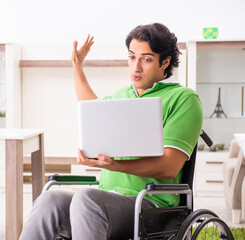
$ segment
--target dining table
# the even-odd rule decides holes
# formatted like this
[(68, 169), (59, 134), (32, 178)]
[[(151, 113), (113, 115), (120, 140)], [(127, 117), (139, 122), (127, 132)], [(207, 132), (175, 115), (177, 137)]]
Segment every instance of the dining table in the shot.
[(23, 227), (23, 160), (25, 155), (31, 155), (32, 193), (33, 202), (41, 193), (45, 182), (45, 173), (44, 150), (44, 129), (32, 129), (0, 128), (0, 140), (5, 142), (5, 180), (6, 215), (6, 219), (5, 240), (18, 240)]

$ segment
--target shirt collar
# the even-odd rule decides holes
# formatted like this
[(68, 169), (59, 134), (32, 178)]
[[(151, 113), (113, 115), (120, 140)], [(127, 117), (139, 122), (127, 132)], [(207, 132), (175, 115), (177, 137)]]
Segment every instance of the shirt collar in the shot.
[[(152, 89), (153, 87), (154, 89), (154, 86), (160, 82), (163, 83), (172, 83), (179, 84), (179, 82), (177, 80), (173, 79), (169, 78), (171, 79), (167, 79), (161, 80), (159, 81), (154, 83), (152, 87), (146, 90), (144, 93)], [(132, 86), (134, 91), (137, 96), (139, 96), (136, 90), (132, 84)]]

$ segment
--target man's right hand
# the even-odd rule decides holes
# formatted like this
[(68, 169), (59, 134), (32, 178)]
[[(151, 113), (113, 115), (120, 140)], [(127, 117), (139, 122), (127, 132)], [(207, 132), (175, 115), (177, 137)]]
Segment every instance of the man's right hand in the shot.
[(73, 43), (72, 61), (73, 65), (82, 65), (83, 62), (85, 58), (90, 50), (92, 45), (93, 45), (94, 41), (93, 42), (94, 37), (90, 37), (90, 35), (89, 34), (86, 40), (79, 50), (77, 50), (77, 47), (78, 43), (79, 42), (75, 41)]
[(82, 65), (85, 58), (90, 50), (90, 49), (93, 44), (94, 43), (93, 38), (88, 35), (87, 39), (79, 50), (77, 48), (78, 42), (74, 41), (73, 45), (72, 58), (74, 77), (75, 86), (77, 98), (79, 100), (90, 100), (97, 99), (97, 97), (95, 93), (94, 93), (87, 80), (85, 74), (83, 70), (83, 66)]

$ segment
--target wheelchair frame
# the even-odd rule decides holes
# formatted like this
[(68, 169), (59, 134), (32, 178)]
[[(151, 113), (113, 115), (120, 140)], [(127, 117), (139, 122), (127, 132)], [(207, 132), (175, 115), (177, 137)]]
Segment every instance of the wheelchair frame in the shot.
[[(140, 236), (142, 235), (143, 229), (142, 230), (143, 225), (141, 223), (140, 225), (140, 220), (142, 212), (142, 203), (143, 199), (146, 194), (186, 194), (187, 196), (187, 207), (191, 212), (192, 210), (192, 203), (193, 201), (192, 196), (192, 192), (188, 185), (186, 184), (160, 184), (150, 183), (152, 184), (147, 184), (146, 189), (142, 190), (137, 196), (135, 204), (135, 208), (134, 229), (134, 240), (140, 239), (139, 235)], [(158, 189), (160, 190), (156, 189), (159, 188), (164, 189), (162, 190)], [(174, 207), (171, 207), (172, 210), (174, 210)], [(138, 227), (142, 226), (141, 229)]]
[[(209, 210), (203, 209), (197, 210), (193, 212), (193, 200), (192, 185), (196, 153), (196, 145), (190, 160), (194, 161), (191, 165), (189, 170), (191, 175), (184, 179), (184, 184), (162, 184), (150, 183), (146, 185), (145, 189), (144, 189), (138, 193), (135, 204), (134, 229), (134, 240), (159, 239), (177, 240), (196, 239), (203, 228), (210, 222), (215, 222), (219, 233), (222, 238), (220, 239), (227, 239), (232, 240), (234, 239), (230, 230), (224, 221), (221, 220), (216, 214)], [(181, 194), (186, 196), (180, 207), (158, 208), (163, 214), (175, 211), (179, 212), (177, 226), (174, 226), (174, 230), (165, 232), (161, 230), (156, 234), (147, 233), (144, 229), (148, 223), (143, 221), (144, 217), (144, 209), (142, 209), (142, 203), (143, 199), (146, 194)], [(99, 181), (97, 181), (95, 177), (85, 176), (64, 176), (56, 174), (49, 177), (49, 182), (43, 187), (43, 192), (48, 190), (52, 185), (98, 185)], [(208, 146), (212, 146), (212, 142), (206, 133), (202, 129), (201, 136)], [(192, 225), (197, 223), (201, 222), (193, 236), (191, 235)], [(147, 209), (147, 211), (155, 211), (156, 207), (151, 209)], [(187, 214), (183, 214), (183, 211), (188, 212)]]

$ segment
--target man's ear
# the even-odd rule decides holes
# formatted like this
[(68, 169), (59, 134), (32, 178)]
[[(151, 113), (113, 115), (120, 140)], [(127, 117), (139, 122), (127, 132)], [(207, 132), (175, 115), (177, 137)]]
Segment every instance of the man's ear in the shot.
[(171, 56), (168, 56), (167, 58), (162, 61), (162, 67), (161, 65), (162, 69), (166, 70), (165, 69), (169, 66), (171, 60)]

